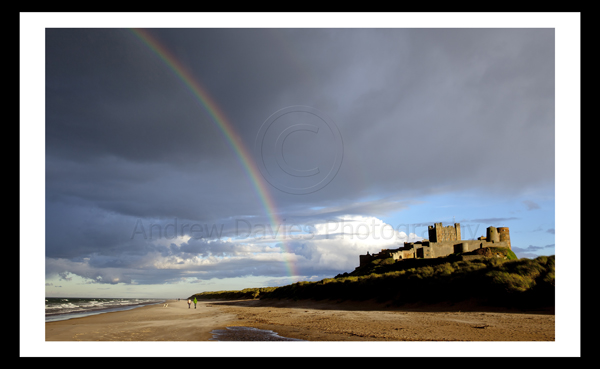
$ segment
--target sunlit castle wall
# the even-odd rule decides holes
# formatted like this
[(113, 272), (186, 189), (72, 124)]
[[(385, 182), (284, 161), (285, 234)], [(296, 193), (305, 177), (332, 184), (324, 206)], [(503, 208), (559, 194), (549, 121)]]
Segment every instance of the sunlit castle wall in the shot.
[(429, 241), (432, 242), (457, 241), (461, 240), (461, 232), (459, 223), (454, 223), (454, 225), (443, 227), (441, 223), (436, 223), (432, 226), (428, 226)]

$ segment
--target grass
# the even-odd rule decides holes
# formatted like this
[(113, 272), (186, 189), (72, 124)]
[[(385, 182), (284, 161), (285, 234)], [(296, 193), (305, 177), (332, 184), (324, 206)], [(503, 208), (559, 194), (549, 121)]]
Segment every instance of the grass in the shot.
[(259, 298), (263, 295), (277, 288), (278, 287), (265, 287), (261, 288), (249, 288), (241, 290), (225, 291), (217, 291), (205, 292), (193, 295), (189, 298), (205, 299), (226, 300), (249, 299), (255, 299)]
[(479, 255), (487, 257), (495, 257), (504, 259), (509, 260), (518, 260), (516, 254), (510, 249), (502, 247), (489, 247), (477, 249), (473, 251), (462, 254), (465, 255)]
[(462, 261), (455, 258), (445, 258), (414, 260), (404, 260), (400, 262), (392, 263), (383, 259), (356, 269), (352, 272), (314, 282), (299, 282), (280, 287), (252, 288), (239, 291), (206, 292), (194, 295), (200, 299), (245, 299), (249, 298), (276, 299), (352, 300), (356, 301), (373, 300), (399, 305), (407, 303), (425, 303), (456, 302), (474, 299), (488, 305), (524, 308), (530, 308), (554, 306), (555, 268), (555, 256), (543, 256), (533, 259), (517, 259), (508, 254), (501, 256)]

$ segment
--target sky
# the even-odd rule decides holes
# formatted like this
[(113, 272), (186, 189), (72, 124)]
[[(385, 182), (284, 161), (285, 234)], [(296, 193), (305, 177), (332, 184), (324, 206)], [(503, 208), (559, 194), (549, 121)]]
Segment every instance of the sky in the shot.
[[(427, 238), (427, 225), (461, 223), (463, 240), (485, 235), (487, 226), (509, 227), (513, 251), (522, 259), (556, 254), (557, 148), (556, 30), (551, 27), (484, 28), (354, 27), (250, 27), (49, 27), (44, 30), (42, 55), (44, 60), (42, 200), (44, 205), (43, 260), (46, 297), (129, 297), (184, 298), (200, 292), (286, 285), (298, 281), (315, 281), (355, 270), (360, 255)], [(562, 229), (576, 235), (579, 229)]]

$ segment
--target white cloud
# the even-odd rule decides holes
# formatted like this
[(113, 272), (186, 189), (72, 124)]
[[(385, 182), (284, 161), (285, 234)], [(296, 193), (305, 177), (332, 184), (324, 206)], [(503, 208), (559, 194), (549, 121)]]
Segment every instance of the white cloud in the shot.
[[(232, 277), (248, 275), (261, 276), (277, 276), (284, 267), (298, 273), (305, 279), (309, 276), (318, 275), (323, 276), (351, 271), (358, 266), (359, 255), (364, 254), (368, 251), (373, 253), (388, 248), (399, 248), (408, 238), (406, 233), (375, 217), (354, 215), (346, 215), (337, 220), (325, 221), (309, 225), (286, 224), (286, 231), (279, 233), (279, 238), (249, 237), (243, 240), (221, 241), (217, 240), (213, 241), (188, 239), (168, 246), (161, 240), (154, 240), (156, 248), (149, 247), (145, 253), (115, 256), (95, 255), (77, 261), (47, 258), (47, 274), (66, 276), (71, 274), (76, 275), (96, 283), (150, 283), (162, 278), (172, 284), (184, 278), (197, 278), (201, 275), (203, 279)], [(421, 239), (411, 232), (410, 241)], [(300, 232), (289, 231), (295, 226)]]
[(359, 255), (369, 252), (378, 252), (382, 249), (402, 247), (405, 241), (414, 241), (422, 239), (412, 232), (408, 238), (405, 232), (399, 230), (375, 217), (349, 215), (343, 217), (339, 220), (315, 224), (315, 234), (309, 238), (296, 240), (290, 243), (290, 248), (295, 254), (299, 255), (297, 268), (302, 271), (310, 270), (316, 273), (336, 270), (340, 272), (351, 271), (358, 266)]

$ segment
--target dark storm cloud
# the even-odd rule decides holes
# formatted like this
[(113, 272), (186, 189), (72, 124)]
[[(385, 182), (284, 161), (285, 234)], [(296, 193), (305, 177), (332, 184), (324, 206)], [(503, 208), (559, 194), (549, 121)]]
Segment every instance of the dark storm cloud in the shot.
[[(345, 142), (348, 153), (344, 158), (380, 189), (413, 192), (477, 187), (484, 186), (490, 190), (514, 191), (540, 180), (552, 180), (554, 151), (552, 143), (554, 138), (553, 99), (553, 31), (483, 30), (479, 34), (472, 30), (420, 30), (407, 32), (410, 41), (392, 51), (396, 66), (378, 71), (385, 75), (387, 84), (363, 89), (363, 97), (381, 89), (377, 98), (348, 108), (347, 113), (356, 117), (344, 119), (353, 123), (352, 128), (362, 134), (347, 133)], [(397, 37), (387, 36), (387, 44), (392, 45)]]
[[(344, 161), (333, 181), (320, 191), (305, 196), (289, 195), (273, 187), (268, 187), (282, 218), (307, 223), (353, 214), (379, 216), (395, 212), (419, 203), (418, 195), (464, 190), (517, 194), (539, 185), (554, 187), (554, 30), (548, 29), (156, 29), (148, 31), (205, 87), (248, 149), (252, 148), (261, 124), (273, 113), (292, 104), (315, 107), (333, 120), (343, 136)], [(180, 273), (132, 271), (154, 256), (187, 260), (195, 256), (235, 255), (246, 252), (239, 243), (228, 243), (224, 237), (234, 235), (236, 219), (245, 219), (254, 224), (269, 224), (268, 214), (237, 156), (205, 108), (171, 69), (131, 31), (120, 29), (46, 29), (46, 255), (57, 273), (66, 270), (102, 282), (180, 278)], [(192, 224), (224, 226), (221, 242), (210, 244), (207, 237), (171, 243), (131, 236), (139, 220), (147, 227), (153, 222), (165, 226), (174, 219)], [(273, 261), (247, 263), (234, 259), (203, 270), (213, 276), (280, 273)], [(302, 146), (291, 139), (285, 155), (290, 161), (308, 154)], [(315, 160), (330, 152), (315, 146), (309, 153)], [(483, 224), (515, 219), (476, 219)], [(323, 252), (314, 245), (311, 256)]]
[(207, 117), (190, 107), (194, 105), (193, 99), (168, 69), (129, 31), (104, 29), (98, 30), (48, 29), (46, 35), (46, 64), (47, 128), (46, 133), (47, 153), (71, 158), (75, 153), (79, 161), (106, 156), (112, 156), (135, 162), (168, 162), (171, 166), (181, 160), (195, 160), (202, 154), (215, 153), (214, 159), (220, 156), (215, 131), (206, 121)]

